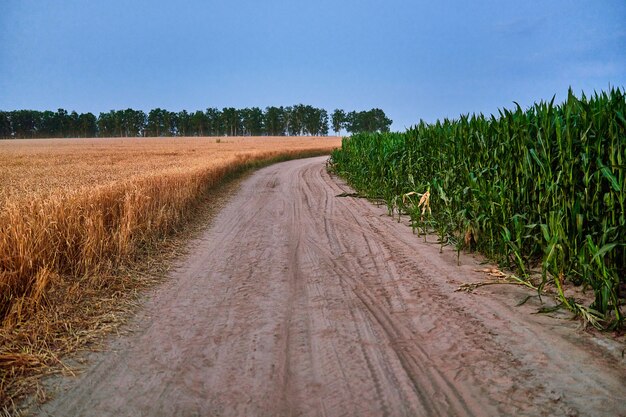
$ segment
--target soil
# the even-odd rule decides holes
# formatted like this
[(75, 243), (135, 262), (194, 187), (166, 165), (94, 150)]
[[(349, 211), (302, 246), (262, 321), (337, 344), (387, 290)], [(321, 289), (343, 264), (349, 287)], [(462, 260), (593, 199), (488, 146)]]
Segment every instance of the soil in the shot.
[(30, 411), (41, 416), (552, 416), (626, 416), (626, 366), (624, 344), (604, 334), (586, 331), (566, 314), (549, 316), (534, 314), (540, 305), (536, 297), (519, 307), (515, 305), (533, 292), (514, 285), (488, 285), (469, 293), (456, 291), (460, 285), (488, 280), (481, 258), (462, 254), (459, 266), (453, 250), (440, 251), (432, 236), (427, 244), (404, 224), (387, 216), (386, 210), (358, 197), (339, 179), (326, 173), (324, 157), (280, 163), (263, 169), (249, 177), (200, 238), (191, 241), (189, 253), (170, 274), (168, 281), (146, 297), (145, 306), (123, 335), (112, 339), (105, 351), (89, 355), (85, 369), (75, 378), (56, 378), (47, 383), (55, 393), (53, 400)]

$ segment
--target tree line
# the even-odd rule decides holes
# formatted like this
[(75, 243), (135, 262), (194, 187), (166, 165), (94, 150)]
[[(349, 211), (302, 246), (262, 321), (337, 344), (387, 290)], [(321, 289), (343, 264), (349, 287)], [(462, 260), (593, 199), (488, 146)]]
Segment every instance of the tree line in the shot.
[(389, 132), (392, 120), (386, 117), (385, 113), (380, 109), (376, 108), (368, 111), (359, 111), (361, 112), (352, 111), (346, 114), (343, 110), (339, 109), (334, 110), (332, 117), (332, 126), (334, 131), (338, 133), (343, 129), (350, 133), (381, 132)]
[(141, 110), (113, 110), (100, 114), (69, 112), (60, 108), (56, 112), (30, 110), (0, 111), (0, 138), (30, 138), (111, 137), (210, 136), (324, 136), (329, 134), (329, 123), (336, 134), (345, 129), (348, 133), (371, 132), (388, 132), (392, 121), (379, 109), (347, 113), (340, 109), (334, 110), (330, 117), (326, 110), (308, 105), (298, 104), (293, 106), (267, 107), (264, 110), (258, 107), (239, 109), (228, 107), (222, 109), (210, 108), (193, 112), (182, 111), (174, 112), (159, 108), (150, 110), (147, 114)]

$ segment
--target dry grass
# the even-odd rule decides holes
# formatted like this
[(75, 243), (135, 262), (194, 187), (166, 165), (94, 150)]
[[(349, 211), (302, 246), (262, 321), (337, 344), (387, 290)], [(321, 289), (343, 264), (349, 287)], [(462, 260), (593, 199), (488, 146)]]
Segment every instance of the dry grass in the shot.
[(0, 409), (22, 394), (23, 382), (33, 375), (44, 372), (59, 362), (58, 355), (73, 350), (116, 325), (129, 306), (119, 300), (129, 299), (129, 293), (151, 281), (126, 271), (159, 247), (164, 238), (179, 230), (193, 217), (199, 202), (210, 201), (212, 191), (230, 175), (269, 161), (325, 153), (340, 145), (339, 138), (268, 138), (204, 138), (51, 140), (0, 141), (0, 316), (2, 323), (0, 330)]

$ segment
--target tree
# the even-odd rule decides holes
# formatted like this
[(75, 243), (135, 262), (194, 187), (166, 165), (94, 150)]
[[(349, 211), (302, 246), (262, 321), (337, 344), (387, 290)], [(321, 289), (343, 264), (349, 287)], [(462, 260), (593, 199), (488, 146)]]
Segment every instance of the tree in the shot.
[(327, 111), (324, 109), (319, 109), (320, 124), (320, 128), (317, 133), (317, 135), (320, 135), (327, 136), (329, 132), (329, 120)]
[(78, 134), (79, 128), (78, 129), (79, 114), (75, 111), (73, 111), (68, 115), (67, 120), (68, 124), (66, 128), (65, 133), (66, 137), (70, 137), (74, 138), (80, 135)]
[(301, 126), (301, 130), (302, 134), (311, 135), (315, 135), (319, 128), (319, 115), (315, 114), (317, 113), (315, 108), (309, 105), (304, 105), (300, 108)]
[(0, 111), (0, 138), (11, 138), (13, 135), (13, 131), (11, 123), (11, 119), (9, 114), (8, 112)]
[(223, 108), (222, 111), (222, 118), (221, 116), (223, 126), (225, 129), (225, 134), (228, 136), (238, 136), (242, 131), (241, 112), (233, 107)]
[(333, 131), (334, 131), (337, 136), (341, 130), (346, 127), (345, 126), (347, 121), (345, 111), (340, 109), (335, 109), (332, 114), (331, 119), (332, 117), (332, 122), (331, 120)]
[(140, 110), (134, 110), (130, 108), (123, 111), (115, 112), (116, 124), (119, 130), (119, 136), (130, 137), (134, 137), (143, 136), (145, 132), (147, 120), (146, 114)]
[(304, 106), (303, 111), (303, 133), (317, 136), (322, 135), (326, 135), (328, 132), (328, 115), (326, 110), (312, 107), (313, 106)]
[(144, 111), (140, 110), (136, 110), (138, 111), (134, 111), (133, 118), (133, 125), (135, 136), (144, 136), (147, 122), (147, 116)]
[(302, 135), (303, 133), (304, 106), (302, 104), (298, 104), (291, 107), (286, 108), (288, 116), (287, 123), (287, 131), (290, 136), (295, 136)]
[(374, 108), (368, 112), (368, 118), (372, 120), (372, 126), (374, 131), (385, 132), (389, 132), (391, 124), (392, 124), (392, 120), (387, 117), (382, 109)]
[(191, 117), (186, 110), (181, 110), (183, 111), (178, 112), (176, 120), (177, 120), (176, 126), (177, 134), (180, 136), (186, 136), (190, 135), (190, 131), (192, 130)]
[(111, 137), (113, 133), (111, 133), (114, 128), (113, 121), (111, 116), (114, 111), (111, 111), (107, 113), (100, 113), (97, 119), (97, 123), (98, 135), (100, 137)]
[(177, 114), (160, 108), (156, 108), (151, 110), (148, 115), (146, 129), (147, 135), (156, 137), (167, 136), (172, 136), (176, 135)]
[(127, 137), (128, 135), (125, 128), (125, 118), (124, 111), (118, 110), (116, 111), (112, 111), (112, 119), (114, 127), (113, 136), (118, 137)]
[(60, 127), (58, 123), (58, 119), (55, 112), (50, 111), (44, 111), (40, 112), (39, 123), (37, 130), (37, 135), (40, 137), (57, 137), (60, 132)]
[(258, 136), (262, 135), (263, 131), (263, 124), (264, 118), (263, 113), (261, 109), (257, 107), (247, 108), (240, 111), (242, 123), (243, 130), (242, 134), (248, 136)]
[(225, 134), (225, 133), (222, 121), (222, 114), (219, 109), (215, 108), (207, 108), (205, 113), (207, 121), (208, 128), (207, 133), (208, 136), (221, 136)]
[(285, 110), (282, 106), (280, 107), (275, 107), (266, 107), (264, 117), (264, 121), (265, 133), (270, 136), (284, 136), (286, 131), (285, 124)]
[(357, 112), (353, 111), (347, 114), (346, 119), (345, 128), (349, 133), (372, 132), (388, 132), (391, 124), (392, 124), (392, 120), (386, 117), (386, 116), (382, 110), (377, 108), (366, 111)]
[(198, 110), (190, 116), (190, 121), (191, 129), (190, 134), (194, 136), (205, 136), (208, 131), (208, 119), (207, 115), (203, 112)]
[(98, 129), (96, 116), (91, 113), (84, 113), (79, 115), (78, 120), (78, 135), (86, 138), (89, 137), (95, 137)]
[(10, 113), (11, 120), (15, 137), (16, 138), (32, 138), (36, 137), (40, 119), (40, 113), (32, 110), (17, 110)]
[[(100, 113), (97, 124), (100, 137), (130, 137), (143, 136), (146, 122), (146, 114), (142, 111), (137, 111), (129, 108), (125, 110), (112, 110), (107, 113)], [(88, 115), (86, 120), (84, 117), (81, 125), (86, 122), (90, 122), (90, 118)]]
[(165, 130), (166, 130), (164, 116), (164, 110), (158, 108), (150, 110), (148, 114), (146, 130), (148, 136), (158, 137), (163, 135)]
[(54, 116), (55, 120), (55, 124), (59, 128), (54, 137), (65, 137), (69, 126), (69, 121), (68, 112), (64, 109), (59, 108)]
[(170, 136), (177, 136), (177, 131), (178, 117), (177, 113), (168, 111), (163, 109), (163, 118), (165, 127), (164, 131), (164, 135), (169, 137)]
[(283, 127), (284, 135), (289, 135), (290, 122), (292, 115), (292, 108), (291, 106), (287, 106), (283, 108), (281, 107), (283, 111), (282, 115)]
[(57, 138), (64, 137), (71, 137), (75, 136), (75, 126), (79, 115), (74, 110), (70, 115), (65, 109), (58, 109), (57, 112), (48, 111), (38, 112), (34, 112), (38, 115), (36, 123), (34, 136), (39, 137)]

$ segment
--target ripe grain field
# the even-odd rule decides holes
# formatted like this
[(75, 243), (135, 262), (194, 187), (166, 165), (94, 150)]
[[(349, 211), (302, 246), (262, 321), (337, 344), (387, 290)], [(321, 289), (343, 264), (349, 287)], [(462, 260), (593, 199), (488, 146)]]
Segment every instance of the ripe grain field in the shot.
[(102, 315), (108, 300), (123, 297), (134, 290), (135, 281), (121, 271), (141, 260), (147, 251), (158, 247), (165, 238), (183, 227), (196, 213), (199, 203), (211, 202), (211, 192), (230, 176), (251, 168), (275, 161), (328, 153), (341, 144), (337, 137), (227, 137), (223, 138), (147, 138), (12, 140), (0, 142), (0, 316), (2, 323), (0, 330), (0, 406), (8, 407), (12, 399), (21, 394), (21, 382), (59, 362), (58, 354), (75, 348), (91, 329), (107, 327), (101, 320), (88, 321), (80, 329), (71, 314), (84, 313), (85, 303)]

